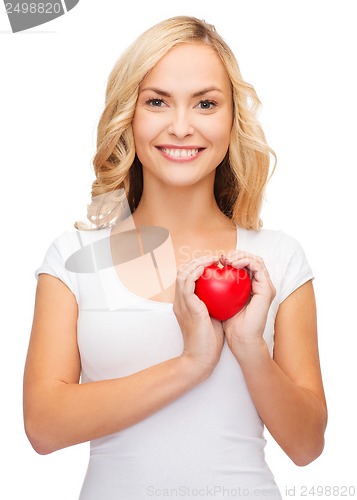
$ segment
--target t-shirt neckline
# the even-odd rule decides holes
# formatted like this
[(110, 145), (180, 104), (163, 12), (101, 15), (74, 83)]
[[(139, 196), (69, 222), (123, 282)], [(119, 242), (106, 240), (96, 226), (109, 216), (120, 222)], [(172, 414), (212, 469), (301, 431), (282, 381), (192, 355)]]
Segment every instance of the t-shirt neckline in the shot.
[[(117, 272), (112, 258), (111, 245), (111, 235), (112, 225), (107, 228), (108, 232), (108, 241), (109, 253), (111, 260), (111, 270), (115, 281), (125, 293), (129, 295), (133, 298), (141, 301), (152, 306), (161, 308), (172, 309), (173, 305), (173, 302), (159, 301), (145, 298), (129, 290), (122, 282)], [(235, 224), (236, 230), (236, 244), (235, 249), (238, 251), (241, 245), (241, 240), (242, 234), (240, 229), (237, 224)]]

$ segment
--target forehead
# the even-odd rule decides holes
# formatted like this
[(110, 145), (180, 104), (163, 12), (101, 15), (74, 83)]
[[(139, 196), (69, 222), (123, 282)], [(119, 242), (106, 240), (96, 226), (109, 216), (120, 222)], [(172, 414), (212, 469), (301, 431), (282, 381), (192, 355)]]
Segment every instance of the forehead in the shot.
[(200, 43), (187, 43), (175, 47), (168, 52), (152, 69), (142, 81), (141, 87), (149, 85), (156, 85), (160, 84), (160, 87), (168, 86), (175, 88), (184, 88), (193, 87), (202, 86), (206, 87), (211, 86), (218, 86), (224, 90), (230, 90), (230, 80), (225, 67), (215, 50), (211, 46)]

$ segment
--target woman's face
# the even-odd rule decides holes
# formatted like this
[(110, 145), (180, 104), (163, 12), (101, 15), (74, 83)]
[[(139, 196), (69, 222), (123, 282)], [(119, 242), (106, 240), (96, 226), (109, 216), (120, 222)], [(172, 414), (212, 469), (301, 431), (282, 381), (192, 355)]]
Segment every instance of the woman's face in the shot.
[(215, 51), (207, 45), (193, 43), (178, 46), (169, 51), (144, 78), (140, 86), (138, 100), (133, 120), (133, 130), (137, 155), (143, 166), (144, 183), (151, 178), (166, 184), (181, 186), (192, 185), (208, 177), (214, 178), (216, 168), (225, 157), (229, 145), (233, 114), (231, 84), (226, 70)]

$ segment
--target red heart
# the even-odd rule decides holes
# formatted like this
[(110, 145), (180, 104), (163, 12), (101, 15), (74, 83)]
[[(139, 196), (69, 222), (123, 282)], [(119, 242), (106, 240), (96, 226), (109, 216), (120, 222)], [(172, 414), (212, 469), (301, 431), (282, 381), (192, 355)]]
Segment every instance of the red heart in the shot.
[(196, 282), (195, 287), (195, 294), (206, 304), (209, 315), (223, 322), (238, 313), (245, 305), (250, 295), (251, 289), (251, 280), (250, 275), (246, 269), (237, 269), (229, 265), (221, 267), (216, 264), (212, 264), (204, 269), (204, 272)]

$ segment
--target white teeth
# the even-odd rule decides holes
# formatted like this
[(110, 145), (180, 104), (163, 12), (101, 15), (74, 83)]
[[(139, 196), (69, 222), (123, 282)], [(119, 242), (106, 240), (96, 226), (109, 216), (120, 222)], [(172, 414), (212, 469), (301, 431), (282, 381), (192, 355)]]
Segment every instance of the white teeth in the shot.
[(175, 158), (184, 158), (191, 157), (197, 155), (199, 150), (197, 149), (174, 149), (160, 148), (164, 153)]

